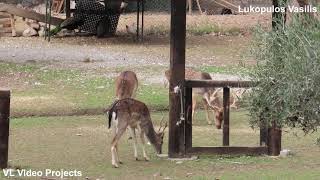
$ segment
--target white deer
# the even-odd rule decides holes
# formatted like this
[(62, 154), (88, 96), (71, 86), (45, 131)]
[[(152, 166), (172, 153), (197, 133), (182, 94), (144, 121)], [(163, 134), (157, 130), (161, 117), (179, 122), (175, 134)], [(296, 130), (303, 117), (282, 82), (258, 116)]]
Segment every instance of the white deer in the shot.
[(112, 125), (112, 140), (111, 144), (112, 164), (113, 167), (118, 168), (121, 163), (118, 153), (118, 142), (128, 127), (133, 133), (134, 156), (136, 160), (138, 160), (137, 145), (137, 140), (135, 130), (136, 128), (140, 134), (141, 143), (142, 143), (143, 156), (146, 161), (150, 160), (145, 151), (145, 136), (146, 136), (155, 149), (157, 154), (161, 154), (164, 134), (167, 124), (162, 128), (162, 121), (161, 121), (159, 130), (160, 131), (156, 132), (153, 125), (148, 108), (145, 104), (139, 101), (130, 98), (126, 98), (114, 102), (108, 112), (109, 124), (109, 129)]

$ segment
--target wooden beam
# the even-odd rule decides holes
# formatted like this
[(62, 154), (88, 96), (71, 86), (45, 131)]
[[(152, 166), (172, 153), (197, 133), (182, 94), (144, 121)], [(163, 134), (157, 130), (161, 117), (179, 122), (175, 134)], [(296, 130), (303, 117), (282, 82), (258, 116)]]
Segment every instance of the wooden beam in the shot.
[[(0, 12), (7, 12), (7, 13), (22, 17), (38, 21), (39, 22), (45, 22), (45, 15), (37, 13), (33, 11), (25, 10), (27, 9), (18, 8), (12, 5), (1, 3), (0, 4)], [(63, 21), (64, 20), (59, 18), (53, 17), (51, 19), (51, 24), (54, 25), (60, 25)]]
[(171, 30), (170, 53), (170, 69), (171, 73), (169, 91), (169, 140), (168, 153), (170, 158), (182, 157), (184, 154), (182, 147), (184, 142), (181, 142), (181, 136), (184, 136), (184, 131), (183, 126), (176, 124), (180, 119), (180, 115), (181, 111), (180, 106), (180, 97), (178, 93), (174, 93), (174, 89), (176, 86), (183, 85), (185, 78), (185, 57), (186, 35), (186, 1), (171, 0)]
[(0, 24), (10, 24), (10, 20), (11, 21), (9, 17), (7, 18), (1, 18), (0, 20)]
[(186, 80), (185, 82), (185, 86), (187, 87), (191, 87), (195, 88), (200, 87), (222, 87), (239, 88), (245, 88), (254, 87), (255, 85), (255, 83), (251, 81), (225, 81), (207, 80)]
[(226, 87), (224, 88), (223, 89), (223, 122), (223, 146), (229, 146), (229, 127), (230, 105), (230, 88)]
[(267, 151), (268, 153), (267, 147), (236, 147), (230, 146), (232, 147), (191, 147), (193, 148), (189, 149), (188, 154), (204, 154), (208, 155), (213, 154), (222, 155), (226, 154), (233, 155), (256, 155), (267, 154)]
[(10, 106), (10, 91), (8, 90), (1, 90), (0, 88), (0, 169), (4, 169), (8, 167), (8, 161), (9, 133), (9, 126)]

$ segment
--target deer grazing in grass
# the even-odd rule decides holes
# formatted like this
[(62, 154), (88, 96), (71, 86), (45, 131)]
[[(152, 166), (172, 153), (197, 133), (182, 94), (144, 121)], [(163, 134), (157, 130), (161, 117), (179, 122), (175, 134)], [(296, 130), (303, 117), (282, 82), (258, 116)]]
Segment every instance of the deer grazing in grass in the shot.
[[(197, 103), (197, 98), (198, 96), (202, 97), (202, 101), (206, 112), (206, 117), (207, 123), (211, 125), (212, 123), (210, 119), (209, 110), (210, 107), (213, 111), (215, 116), (215, 124), (217, 128), (217, 129), (221, 129), (221, 124), (223, 120), (223, 110), (222, 106), (217, 106), (221, 104), (219, 99), (214, 97), (215, 88), (197, 88), (193, 90), (192, 97), (192, 120), (194, 116)], [(186, 79), (190, 79), (195, 80), (195, 79), (202, 80), (212, 80), (212, 79), (209, 73), (196, 71), (190, 68), (186, 68), (185, 71), (185, 75)], [(171, 74), (170, 69), (165, 72), (166, 79), (169, 81)]]
[[(197, 88), (193, 90), (192, 97), (192, 120), (194, 116), (197, 103), (197, 98), (198, 96), (202, 97), (202, 101), (205, 109), (206, 114), (206, 118), (208, 125), (212, 124), (211, 120), (210, 119), (209, 111), (210, 107), (213, 110), (215, 119), (215, 125), (217, 129), (221, 129), (221, 127), (223, 120), (223, 106), (222, 101), (223, 103), (222, 94), (222, 88)], [(190, 79), (195, 80), (195, 79), (202, 80), (212, 80), (212, 79), (209, 73), (196, 71), (190, 68), (186, 68), (185, 71), (185, 75), (186, 79)], [(244, 89), (239, 89), (235, 91), (231, 91), (230, 102), (230, 107), (232, 107), (236, 109), (238, 109), (238, 102), (242, 95), (245, 91)], [(169, 81), (171, 74), (169, 69), (165, 73), (166, 79)]]
[(162, 154), (162, 146), (163, 142), (164, 132), (167, 126), (167, 122), (163, 128), (162, 124), (162, 120), (158, 132), (155, 131), (150, 115), (148, 108), (145, 104), (139, 101), (130, 98), (126, 98), (114, 102), (108, 112), (109, 124), (109, 129), (112, 125), (112, 140), (111, 145), (112, 163), (113, 167), (117, 168), (121, 162), (118, 155), (118, 142), (122, 136), (128, 127), (133, 133), (134, 156), (136, 160), (138, 160), (137, 145), (137, 140), (135, 130), (137, 129), (140, 134), (141, 143), (142, 143), (143, 156), (146, 161), (150, 160), (145, 151), (145, 138), (146, 136), (155, 149), (157, 154)]
[(131, 71), (124, 71), (120, 73), (120, 74), (116, 79), (115, 83), (116, 91), (116, 98), (118, 99), (131, 98), (136, 95), (135, 94), (137, 90), (138, 86), (138, 81), (137, 77), (135, 73)]

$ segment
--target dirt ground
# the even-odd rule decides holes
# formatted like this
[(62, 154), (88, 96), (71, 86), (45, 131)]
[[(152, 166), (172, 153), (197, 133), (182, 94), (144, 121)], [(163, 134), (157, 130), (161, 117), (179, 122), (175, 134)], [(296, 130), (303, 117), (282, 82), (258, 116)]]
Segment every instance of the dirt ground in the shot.
[[(129, 25), (135, 22), (135, 14), (127, 14), (121, 16), (118, 27), (117, 37), (98, 39), (94, 37), (75, 37), (55, 38), (49, 43), (42, 38), (38, 37), (26, 38), (22, 37), (14, 38), (8, 38), (0, 37), (0, 61), (27, 62), (61, 62), (66, 66), (80, 66), (85, 62), (93, 62), (95, 63), (85, 64), (86, 67), (94, 67), (139, 66), (147, 63), (155, 65), (166, 66), (169, 64), (169, 38), (167, 34), (161, 36), (151, 35), (145, 37), (144, 43), (139, 43), (135, 42), (133, 35), (128, 34), (125, 29), (125, 25)], [(238, 63), (247, 50), (246, 48), (249, 43), (250, 38), (249, 34), (254, 26), (260, 24), (265, 27), (270, 27), (270, 15), (251, 14), (251, 15), (208, 16), (194, 15), (187, 15), (187, 23), (189, 27), (195, 24), (207, 25), (205, 24), (213, 24), (223, 29), (228, 28), (238, 28), (242, 33), (238, 36), (217, 36), (210, 34), (202, 36), (188, 36), (187, 41), (187, 65), (191, 66), (208, 65), (212, 65), (223, 66)], [(170, 24), (170, 15), (166, 14), (153, 14), (147, 13), (145, 19), (145, 26), (146, 32), (151, 29), (158, 31), (165, 31), (169, 30)]]

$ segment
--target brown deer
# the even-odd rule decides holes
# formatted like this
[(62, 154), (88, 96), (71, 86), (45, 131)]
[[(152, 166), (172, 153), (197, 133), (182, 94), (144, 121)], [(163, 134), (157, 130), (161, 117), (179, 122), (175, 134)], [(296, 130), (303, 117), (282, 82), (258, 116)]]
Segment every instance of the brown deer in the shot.
[(121, 137), (128, 127), (133, 133), (134, 153), (135, 160), (138, 160), (137, 145), (137, 140), (135, 132), (136, 128), (140, 134), (141, 143), (142, 143), (143, 156), (146, 161), (150, 160), (145, 151), (145, 136), (146, 136), (155, 149), (157, 154), (161, 154), (164, 134), (167, 124), (162, 128), (162, 120), (158, 132), (155, 131), (150, 115), (148, 108), (145, 104), (139, 101), (130, 98), (126, 98), (114, 102), (108, 112), (109, 124), (109, 129), (112, 125), (112, 132), (113, 132), (111, 145), (112, 163), (113, 167), (117, 168), (121, 162), (118, 155), (118, 143)]
[(136, 95), (135, 94), (138, 87), (138, 81), (137, 77), (135, 73), (131, 71), (123, 71), (125, 72), (121, 72), (119, 76), (117, 77), (115, 82), (116, 92), (116, 98), (118, 99), (131, 98)]
[[(210, 100), (213, 99), (215, 88), (197, 88), (193, 90), (192, 97), (192, 120), (194, 116), (197, 103), (197, 96), (198, 96), (202, 97), (202, 101), (206, 112), (206, 117), (207, 123), (211, 125), (212, 123), (210, 119), (209, 111), (209, 107), (211, 107), (214, 112), (215, 118), (215, 124), (218, 129), (220, 129), (223, 118), (223, 110), (220, 105), (219, 107), (217, 104), (221, 104), (219, 99), (218, 98), (213, 101)], [(212, 80), (212, 79), (209, 73), (196, 71), (190, 68), (186, 68), (185, 71), (185, 75), (186, 79), (190, 79), (195, 80), (195, 79), (202, 80)], [(169, 81), (171, 74), (170, 69), (165, 72), (166, 79)]]

